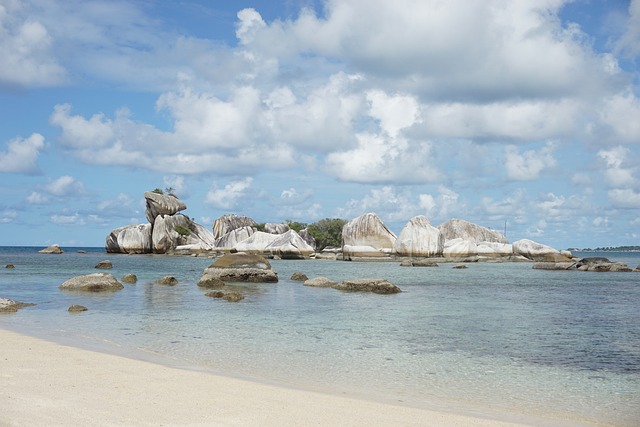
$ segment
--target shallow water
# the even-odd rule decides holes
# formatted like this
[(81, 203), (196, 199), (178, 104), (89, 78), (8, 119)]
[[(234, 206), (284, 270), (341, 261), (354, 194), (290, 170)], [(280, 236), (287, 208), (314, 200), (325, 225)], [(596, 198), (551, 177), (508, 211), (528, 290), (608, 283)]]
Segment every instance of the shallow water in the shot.
[[(360, 263), (333, 261), (272, 261), (281, 281), (277, 284), (238, 284), (246, 299), (236, 304), (208, 297), (195, 285), (204, 268), (213, 261), (204, 258), (105, 254), (101, 248), (82, 254), (67, 250), (63, 255), (38, 255), (33, 248), (0, 248), (0, 267), (10, 262), (17, 268), (0, 270), (0, 297), (38, 304), (14, 314), (0, 316), (0, 327), (76, 345), (157, 360), (181, 366), (327, 392), (340, 393), (431, 408), (483, 413), (487, 409), (534, 417), (567, 419), (583, 424), (639, 425), (640, 415), (640, 273), (599, 273), (533, 270), (530, 263), (475, 263), (459, 270), (446, 263), (436, 268), (406, 268), (396, 263)], [(74, 275), (95, 273), (94, 265), (105, 257), (115, 264), (110, 272), (118, 278), (134, 272), (140, 280), (119, 292), (106, 294), (81, 294), (58, 291), (60, 283)], [(308, 287), (288, 279), (297, 270), (311, 277), (322, 275), (335, 279), (383, 277), (398, 285), (404, 292), (394, 295), (350, 293)], [(610, 259), (628, 262), (633, 268), (640, 263), (640, 253), (606, 254)], [(174, 275), (180, 283), (172, 288), (151, 283), (164, 275)], [(86, 305), (89, 311), (72, 315), (65, 310), (72, 304)]]

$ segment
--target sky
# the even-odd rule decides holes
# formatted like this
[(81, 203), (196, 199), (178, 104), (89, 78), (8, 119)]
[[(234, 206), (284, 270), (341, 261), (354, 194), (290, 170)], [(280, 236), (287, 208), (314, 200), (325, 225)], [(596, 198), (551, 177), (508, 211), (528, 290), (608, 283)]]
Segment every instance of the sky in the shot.
[(374, 211), (396, 235), (413, 215), (426, 215), (434, 227), (454, 217), (505, 232), (510, 242), (526, 238), (560, 249), (640, 244), (640, 0), (254, 0), (220, 1), (176, 0), (0, 0), (0, 245), (103, 246), (111, 229), (145, 222), (144, 191), (172, 188), (188, 207), (184, 213), (208, 228), (221, 214), (244, 214), (259, 222), (314, 222), (325, 217), (349, 219)]

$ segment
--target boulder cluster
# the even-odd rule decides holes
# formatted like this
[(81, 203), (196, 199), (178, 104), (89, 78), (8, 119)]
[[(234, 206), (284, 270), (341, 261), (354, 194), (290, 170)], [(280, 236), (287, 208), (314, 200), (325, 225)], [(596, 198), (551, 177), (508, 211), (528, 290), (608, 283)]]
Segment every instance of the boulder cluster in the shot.
[(135, 224), (113, 230), (106, 238), (106, 251), (116, 253), (157, 253), (194, 254), (203, 253), (216, 256), (238, 252), (261, 255), (272, 258), (368, 260), (427, 258), (445, 262), (464, 262), (488, 260), (507, 261), (570, 262), (573, 258), (570, 252), (557, 250), (548, 246), (525, 239), (511, 243), (499, 232), (459, 219), (451, 219), (437, 227), (432, 225), (426, 216), (411, 217), (397, 237), (375, 213), (368, 213), (353, 219), (345, 224), (342, 230), (342, 246), (316, 253), (316, 242), (306, 229), (297, 232), (285, 224), (265, 224), (261, 227), (252, 219), (245, 216), (230, 214), (220, 217), (213, 223), (211, 231), (180, 213), (187, 206), (174, 195), (145, 192), (147, 224)]
[[(557, 250), (548, 246), (525, 239), (511, 243), (499, 232), (459, 219), (451, 219), (437, 227), (433, 226), (425, 216), (416, 216), (408, 221), (398, 236), (388, 229), (376, 214), (368, 213), (350, 221), (343, 227), (343, 259), (348, 260), (371, 260), (388, 257), (413, 258), (427, 258), (444, 262), (469, 262), (486, 260), (515, 261), (541, 261), (554, 262), (571, 261), (572, 257), (570, 252)], [(407, 261), (404, 265), (422, 266), (419, 261)]]

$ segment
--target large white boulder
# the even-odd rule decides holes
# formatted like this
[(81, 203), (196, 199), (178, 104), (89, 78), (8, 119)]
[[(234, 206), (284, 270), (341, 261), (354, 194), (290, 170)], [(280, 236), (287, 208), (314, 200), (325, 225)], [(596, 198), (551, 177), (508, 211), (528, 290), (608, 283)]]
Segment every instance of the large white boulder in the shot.
[(395, 234), (391, 232), (378, 216), (374, 213), (368, 213), (353, 219), (344, 225), (342, 230), (343, 246), (358, 247), (370, 247), (379, 250), (387, 249), (392, 251), (397, 238)]
[(152, 228), (151, 224), (135, 224), (115, 229), (106, 237), (106, 252), (113, 253), (147, 253), (151, 252), (152, 244), (151, 234)]
[(523, 256), (534, 261), (545, 262), (568, 262), (572, 259), (565, 253), (563, 253), (549, 246), (526, 239), (516, 241), (512, 245), (514, 254)]
[(286, 224), (278, 223), (280, 224), (272, 223), (266, 223), (264, 227), (264, 232), (266, 232), (272, 234), (283, 234), (290, 230), (290, 227)]
[(442, 256), (444, 244), (444, 239), (439, 229), (431, 225), (427, 217), (421, 215), (410, 219), (400, 233), (394, 245), (393, 250), (397, 255), (413, 257), (425, 257)]
[(154, 192), (145, 192), (144, 195), (146, 203), (146, 217), (151, 224), (154, 224), (156, 217), (160, 215), (173, 215), (187, 208), (187, 206), (179, 199), (173, 195), (167, 195)]
[(250, 226), (246, 226), (237, 228), (230, 231), (215, 241), (215, 247), (221, 249), (230, 249), (235, 247), (239, 243), (247, 239), (253, 235), (256, 231), (254, 227)]
[(214, 249), (215, 245), (215, 240), (212, 233), (204, 227), (192, 221), (184, 215), (179, 214), (177, 215), (159, 215), (154, 222), (152, 233), (152, 249), (154, 253), (165, 253), (174, 249), (183, 248), (206, 250)]
[(451, 219), (442, 224), (438, 227), (446, 241), (461, 238), (461, 239), (476, 243), (487, 242), (494, 242), (507, 244), (508, 242), (502, 233), (472, 223), (461, 219)]
[(228, 233), (236, 229), (248, 226), (250, 227), (254, 227), (257, 225), (255, 221), (249, 217), (245, 216), (238, 215), (232, 214), (227, 214), (220, 217), (214, 221), (213, 226), (213, 233), (215, 240), (219, 239), (224, 236)]
[(477, 244), (477, 252), (479, 256), (492, 257), (507, 257), (513, 255), (513, 248), (511, 244), (502, 243), (494, 242), (481, 242)]
[(314, 248), (309, 245), (300, 235), (293, 230), (290, 229), (284, 233), (277, 236), (278, 238), (270, 243), (265, 249), (273, 255), (279, 256), (282, 258), (307, 258), (314, 253)]
[(478, 249), (476, 243), (471, 241), (460, 238), (456, 238), (454, 239), (448, 240), (444, 243), (443, 252), (444, 257), (455, 258), (474, 256), (478, 255)]
[(238, 252), (255, 253), (264, 253), (267, 247), (273, 242), (280, 237), (277, 235), (258, 231), (254, 233), (248, 238), (242, 241), (235, 245), (233, 249), (237, 250)]

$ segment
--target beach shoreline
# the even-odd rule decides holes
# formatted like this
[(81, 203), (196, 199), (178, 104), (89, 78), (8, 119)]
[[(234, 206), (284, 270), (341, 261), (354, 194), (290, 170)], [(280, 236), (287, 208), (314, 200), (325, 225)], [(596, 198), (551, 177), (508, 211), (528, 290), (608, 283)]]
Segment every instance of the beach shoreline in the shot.
[(3, 344), (0, 350), (0, 426), (41, 425), (249, 425), (272, 426), (279, 425), (421, 426), (425, 425), (458, 426), (577, 425), (564, 420), (529, 420), (510, 413), (496, 419), (484, 416), (454, 413), (410, 407), (292, 388), (164, 365), (60, 344), (0, 328), (0, 339)]

